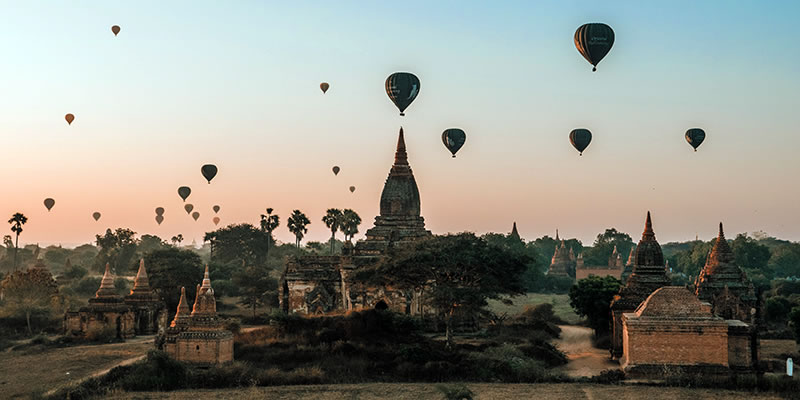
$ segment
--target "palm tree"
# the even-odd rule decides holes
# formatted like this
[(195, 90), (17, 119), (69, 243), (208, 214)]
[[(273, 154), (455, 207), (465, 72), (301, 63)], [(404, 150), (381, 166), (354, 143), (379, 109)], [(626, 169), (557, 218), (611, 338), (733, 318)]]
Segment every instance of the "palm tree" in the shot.
[(345, 236), (345, 239), (349, 241), (358, 231), (358, 227), (362, 221), (360, 217), (356, 212), (351, 209), (345, 209), (343, 212), (343, 217), (341, 225), (341, 229)]
[(28, 219), (24, 214), (18, 212), (13, 214), (11, 219), (7, 222), (12, 225), (11, 231), (16, 234), (15, 250), (14, 255), (14, 268), (16, 271), (17, 267), (18, 241), (20, 233), (23, 231), (22, 225), (26, 223)]
[(269, 248), (273, 239), (272, 234), (273, 230), (279, 226), (279, 216), (275, 215), (271, 215), (273, 208), (266, 208), (267, 215), (261, 214), (261, 229), (268, 233), (267, 244), (267, 250), (265, 256), (265, 260), (268, 256)]
[(325, 216), (323, 216), (322, 220), (331, 231), (332, 234), (330, 242), (331, 242), (331, 256), (333, 253), (334, 248), (335, 234), (338, 229), (339, 231), (343, 218), (343, 214), (341, 210), (333, 208), (328, 209)]
[(292, 215), (288, 218), (287, 223), (288, 229), (295, 235), (296, 241), (296, 245), (299, 249), (300, 242), (307, 231), (306, 226), (311, 223), (307, 216), (299, 210), (293, 210)]

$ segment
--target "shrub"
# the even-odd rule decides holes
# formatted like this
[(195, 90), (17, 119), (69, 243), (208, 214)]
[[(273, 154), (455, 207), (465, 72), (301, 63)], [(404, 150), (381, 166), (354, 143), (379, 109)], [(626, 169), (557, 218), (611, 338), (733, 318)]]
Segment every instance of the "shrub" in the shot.
[[(130, 370), (126, 373), (122, 374), (119, 380), (119, 387), (127, 391), (165, 391), (177, 389), (185, 387), (187, 382), (187, 369), (183, 364), (170, 358), (167, 354), (161, 351), (151, 350), (144, 361), (130, 366)], [(110, 374), (114, 372), (113, 369)]]
[(618, 369), (607, 369), (609, 370), (604, 370), (598, 375), (591, 377), (590, 381), (594, 383), (605, 384), (617, 384), (621, 382), (625, 378), (625, 374), (622, 370)]
[(129, 283), (127, 279), (120, 277), (119, 277), (114, 280), (114, 285), (117, 292), (119, 294), (123, 296), (127, 294), (128, 294), (128, 287)]
[(101, 279), (96, 277), (85, 277), (73, 285), (73, 290), (82, 295), (91, 295), (95, 293), (98, 289), (100, 287)]
[(440, 384), (435, 387), (444, 395), (447, 400), (472, 400), (474, 397), (474, 393), (466, 386), (462, 384)]
[(107, 343), (113, 341), (117, 337), (116, 333), (116, 329), (111, 326), (107, 325), (99, 326), (95, 325), (88, 329), (85, 334), (85, 338), (89, 341)]

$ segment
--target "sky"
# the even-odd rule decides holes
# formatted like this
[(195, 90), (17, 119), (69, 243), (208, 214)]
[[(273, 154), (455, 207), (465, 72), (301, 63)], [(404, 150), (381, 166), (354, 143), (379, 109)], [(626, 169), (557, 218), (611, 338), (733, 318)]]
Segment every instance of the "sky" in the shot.
[[(530, 240), (556, 231), (589, 244), (604, 228), (615, 227), (639, 239), (647, 210), (652, 211), (655, 233), (661, 242), (715, 237), (719, 220), (725, 223), (727, 236), (760, 230), (781, 238), (800, 241), (800, 162), (797, 158), (800, 46), (795, 40), (800, 1), (731, 1), (609, 2), (565, 1), (311, 1), (197, 1), (75, 2), (2, 0), (0, 31), (0, 216), (22, 211), (29, 219), (19, 242), (72, 246), (91, 241), (107, 228), (126, 227), (167, 239), (181, 232), (189, 243), (214, 229), (212, 205), (219, 204), (221, 224), (253, 222), (270, 206), (281, 218), (277, 239), (293, 242), (284, 222), (294, 208), (305, 212), (312, 221), (306, 240), (326, 240), (331, 234), (320, 220), (328, 208), (352, 208), (363, 217), (360, 238), (378, 213), (380, 192), (390, 168), (400, 125), (404, 127), (409, 160), (420, 189), (422, 214), (432, 232), (509, 232), (515, 220), (523, 238)], [(574, 29), (586, 22), (605, 22), (616, 31), (614, 47), (594, 72), (573, 46)], [(421, 92), (402, 118), (383, 90), (386, 77), (395, 71), (410, 71), (421, 79)], [(453, 159), (440, 141), (442, 130), (459, 126), (468, 134), (466, 144)], [(593, 142), (581, 157), (568, 142), (569, 131), (580, 127), (592, 130)], [(709, 135), (696, 154), (684, 139), (686, 129), (701, 126)], [(177, 187), (191, 186), (190, 202), (201, 215), (196, 223), (184, 211)], [(200, 175), (201, 165), (214, 162), (220, 171), (210, 185)], [(156, 225), (154, 208), (166, 208), (164, 224)], [(57, 200), (49, 213), (42, 202), (47, 196)], [(71, 126), (63, 120), (66, 112), (76, 115)], [(324, 96), (318, 86), (329, 81), (330, 89)], [(113, 24), (122, 27), (116, 38), (110, 30)], [(333, 165), (342, 167), (337, 177), (330, 171)], [(103, 215), (97, 223), (91, 217), (95, 210)]]

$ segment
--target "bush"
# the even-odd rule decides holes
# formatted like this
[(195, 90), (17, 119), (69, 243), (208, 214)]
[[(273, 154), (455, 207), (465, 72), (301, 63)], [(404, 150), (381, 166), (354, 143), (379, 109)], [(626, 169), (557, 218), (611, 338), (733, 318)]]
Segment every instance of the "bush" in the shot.
[(101, 278), (93, 277), (85, 277), (73, 285), (73, 290), (78, 293), (82, 295), (92, 295), (100, 288)]
[(95, 325), (90, 328), (86, 331), (85, 336), (86, 340), (94, 342), (99, 342), (106, 343), (114, 341), (117, 337), (116, 329), (114, 327), (107, 325), (99, 326)]
[(62, 275), (66, 278), (72, 280), (79, 280), (83, 278), (88, 274), (88, 270), (84, 268), (79, 265), (72, 265), (64, 271)]
[(447, 400), (472, 400), (474, 397), (474, 393), (466, 386), (462, 384), (440, 384), (435, 387), (444, 395)]
[(116, 290), (119, 295), (123, 296), (128, 294), (128, 290), (129, 284), (128, 280), (124, 278), (119, 277), (114, 280), (114, 285)]
[(591, 377), (590, 381), (594, 383), (605, 384), (617, 384), (624, 380), (625, 374), (622, 370), (618, 369), (610, 369), (606, 370), (603, 370), (599, 375)]
[[(151, 350), (143, 362), (132, 364), (129, 371), (121, 376), (118, 384), (121, 389), (128, 391), (164, 391), (173, 390), (185, 387), (188, 380), (187, 369), (183, 364), (170, 358), (167, 354), (161, 351)], [(114, 373), (113, 369), (110, 374)]]

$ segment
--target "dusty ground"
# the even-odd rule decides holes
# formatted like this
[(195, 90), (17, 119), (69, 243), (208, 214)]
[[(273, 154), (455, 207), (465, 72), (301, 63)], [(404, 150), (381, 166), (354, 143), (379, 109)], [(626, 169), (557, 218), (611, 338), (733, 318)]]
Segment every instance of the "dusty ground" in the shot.
[(100, 374), (116, 366), (141, 357), (153, 347), (154, 336), (144, 336), (132, 339), (122, 343), (80, 346), (39, 350), (34, 349), (0, 352), (0, 399), (27, 398), (34, 394), (41, 394), (63, 385), (74, 383), (86, 378)]
[[(475, 395), (475, 399), (492, 399), (583, 400), (632, 400), (647, 399), (694, 400), (717, 399), (734, 400), (757, 399), (780, 399), (773, 395), (767, 395), (716, 390), (653, 387), (641, 386), (611, 386), (584, 384), (465, 384)], [(325, 385), (264, 387), (229, 390), (181, 391), (165, 393), (117, 393), (112, 397), (123, 399), (177, 399), (194, 400), (198, 398), (207, 399), (295, 399), (318, 400), (361, 400), (382, 399), (405, 400), (444, 399), (443, 395), (439, 392), (434, 384), (387, 384), (373, 383), (356, 385)]]
[(592, 346), (591, 339), (593, 333), (590, 328), (578, 326), (563, 325), (559, 327), (562, 329), (560, 338), (554, 341), (554, 344), (563, 352), (568, 356), (569, 363), (562, 368), (567, 375), (574, 377), (589, 377), (597, 375), (603, 370), (615, 368), (619, 368), (618, 363), (610, 360), (608, 351), (597, 349)]

